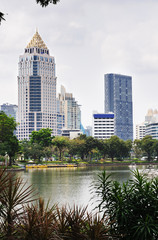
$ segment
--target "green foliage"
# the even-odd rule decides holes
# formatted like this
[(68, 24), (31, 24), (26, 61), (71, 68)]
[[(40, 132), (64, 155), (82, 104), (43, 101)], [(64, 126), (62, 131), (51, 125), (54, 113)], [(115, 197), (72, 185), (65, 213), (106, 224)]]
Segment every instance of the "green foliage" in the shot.
[[(87, 240), (108, 240), (110, 236), (109, 231), (109, 225), (107, 225), (107, 219), (104, 217), (100, 218), (97, 214), (95, 215), (89, 214), (87, 211), (87, 207), (79, 207), (75, 205), (73, 208), (63, 206), (60, 208), (54, 204), (51, 208), (48, 203), (44, 205), (44, 201), (40, 198), (37, 202), (33, 204), (33, 191), (31, 187), (26, 187), (21, 178), (17, 178), (11, 174), (4, 171), (0, 171), (0, 227), (1, 229), (0, 234), (0, 238), (4, 240), (8, 240), (10, 239), (14, 240), (18, 239), (25, 240), (33, 240), (37, 239), (42, 240), (76, 240), (80, 239)], [(110, 239), (114, 239), (111, 235)]]
[(98, 197), (99, 197), (100, 201), (98, 205), (100, 211), (103, 211), (104, 215), (108, 215), (111, 223), (111, 233), (121, 236), (119, 239), (130, 240), (154, 240), (158, 239), (158, 177), (152, 180), (148, 180), (146, 176), (139, 174), (138, 170), (133, 172), (134, 178), (131, 180), (121, 184), (117, 181), (110, 181), (110, 176), (103, 172), (102, 175), (98, 177), (98, 181), (95, 185), (93, 194)]
[(41, 146), (41, 145), (38, 144), (38, 143), (34, 143), (31, 145), (30, 154), (31, 159), (38, 160), (39, 163), (41, 158), (44, 154), (43, 150)]
[(120, 139), (116, 136), (112, 136), (108, 141), (108, 155), (112, 160), (113, 161), (115, 157), (119, 156), (120, 144)]
[(30, 156), (31, 146), (31, 145), (30, 141), (26, 140), (22, 140), (20, 143), (21, 152), (23, 153), (25, 161), (26, 160), (28, 160)]
[(97, 147), (99, 151), (102, 155), (105, 160), (105, 156), (108, 155), (108, 140), (106, 139), (104, 140), (97, 140), (96, 145), (97, 143)]
[(52, 141), (52, 144), (55, 146), (59, 153), (59, 158), (61, 162), (62, 159), (62, 155), (66, 150), (68, 147), (69, 141), (67, 137), (60, 137), (59, 136), (55, 137)]
[(156, 139), (155, 138), (153, 146), (154, 152), (154, 156), (156, 156), (158, 160), (158, 140)]
[(18, 227), (18, 231), (19, 231), (18, 235), (24, 240), (32, 240), (36, 239), (41, 240), (59, 240), (59, 238), (56, 233), (56, 228), (54, 218), (55, 220), (54, 210), (55, 206), (49, 208), (48, 203), (45, 207), (44, 202), (41, 198), (40, 198), (37, 204), (36, 204), (29, 206), (29, 205), (24, 208), (25, 214), (20, 217), (20, 223)]
[(133, 143), (133, 150), (135, 154), (136, 159), (137, 158), (140, 158), (142, 156), (143, 152), (141, 146), (141, 140), (135, 139)]
[(0, 112), (0, 155), (4, 155), (3, 156), (7, 153), (8, 154), (10, 159), (9, 164), (10, 166), (12, 163), (12, 161), (17, 151), (18, 152), (19, 150), (19, 144), (18, 140), (14, 134), (14, 132), (16, 129), (17, 124), (16, 123), (12, 117), (8, 117), (4, 112)]
[[(65, 206), (56, 209), (56, 215), (57, 231), (61, 239), (70, 240), (76, 240), (80, 239), (87, 240), (106, 240), (110, 239), (109, 236), (109, 232), (108, 234), (109, 227), (106, 223), (106, 218), (100, 218), (97, 214), (93, 216), (93, 215), (88, 213), (87, 211), (87, 207), (83, 208), (80, 208), (77, 206), (75, 204), (73, 208), (68, 208)], [(115, 238), (110, 238), (113, 239)]]
[(14, 174), (7, 173), (4, 171), (0, 170), (0, 222), (0, 228), (1, 226), (0, 238), (5, 240), (10, 239), (18, 239), (16, 238), (17, 237), (13, 238), (16, 234), (17, 230), (17, 223), (18, 217), (24, 214), (23, 209), (23, 205), (27, 203), (32, 201), (32, 195), (33, 191), (30, 186), (26, 187), (21, 178), (16, 178)]
[(51, 136), (52, 130), (48, 128), (45, 129), (44, 127), (43, 129), (41, 129), (38, 131), (32, 131), (31, 135), (30, 136), (30, 142), (31, 144), (36, 143), (42, 146), (43, 147), (47, 147), (51, 145), (52, 143), (52, 138)]
[(148, 135), (144, 137), (141, 142), (141, 147), (142, 149), (146, 154), (148, 158), (148, 161), (151, 161), (152, 160), (152, 156), (154, 151), (154, 139), (152, 139), (152, 136)]

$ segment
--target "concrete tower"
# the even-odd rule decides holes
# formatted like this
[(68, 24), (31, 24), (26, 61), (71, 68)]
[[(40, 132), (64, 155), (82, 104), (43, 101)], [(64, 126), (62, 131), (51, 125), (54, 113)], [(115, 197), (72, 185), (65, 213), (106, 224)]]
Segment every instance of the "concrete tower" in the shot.
[(37, 131), (43, 128), (48, 128), (52, 129), (52, 134), (55, 135), (57, 134), (57, 128), (56, 105), (56, 85), (55, 66), (55, 62), (54, 57), (49, 55), (49, 51), (38, 32), (37, 30), (32, 39), (25, 49), (25, 53), (19, 57), (19, 61), (18, 90), (18, 120), (19, 124), (18, 129), (18, 140), (27, 139), (33, 130)]

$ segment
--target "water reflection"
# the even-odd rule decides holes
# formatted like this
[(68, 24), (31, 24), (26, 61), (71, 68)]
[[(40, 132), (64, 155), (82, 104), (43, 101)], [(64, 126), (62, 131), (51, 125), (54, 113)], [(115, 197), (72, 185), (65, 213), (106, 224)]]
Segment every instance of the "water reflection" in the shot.
[[(28, 186), (32, 184), (34, 188), (38, 191), (39, 195), (46, 200), (50, 200), (51, 204), (57, 203), (60, 205), (64, 204), (68, 204), (71, 206), (77, 204), (81, 206), (85, 206), (89, 204), (89, 210), (92, 210), (93, 207), (90, 204), (91, 194), (89, 189), (92, 182), (96, 180), (99, 174), (105, 169), (108, 174), (112, 173), (111, 180), (117, 180), (121, 182), (125, 181), (132, 178), (132, 173), (129, 166), (118, 166), (120, 167), (112, 166), (108, 166), (106, 167), (93, 167), (71, 168), (62, 168), (40, 169), (30, 169), (20, 174), (24, 180), (28, 182)], [(141, 170), (147, 168), (143, 166), (138, 166), (138, 169)]]

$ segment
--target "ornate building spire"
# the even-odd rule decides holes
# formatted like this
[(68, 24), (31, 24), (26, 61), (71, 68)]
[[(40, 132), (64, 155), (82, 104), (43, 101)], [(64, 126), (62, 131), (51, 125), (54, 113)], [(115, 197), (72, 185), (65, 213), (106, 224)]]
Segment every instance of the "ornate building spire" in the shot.
[(26, 48), (29, 48), (36, 47), (44, 49), (48, 49), (46, 45), (39, 34), (37, 29), (36, 28), (36, 32), (33, 37), (29, 44), (28, 44)]

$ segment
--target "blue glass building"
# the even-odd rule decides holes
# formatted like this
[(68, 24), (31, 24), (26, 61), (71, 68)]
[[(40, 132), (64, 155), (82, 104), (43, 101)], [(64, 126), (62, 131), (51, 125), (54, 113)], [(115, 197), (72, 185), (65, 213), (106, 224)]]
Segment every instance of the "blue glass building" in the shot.
[(115, 135), (124, 140), (128, 140), (129, 139), (133, 140), (133, 116), (132, 95), (132, 78), (133, 77), (124, 75), (116, 74), (106, 74), (104, 75), (105, 99), (105, 113), (112, 112), (113, 112), (115, 116), (114, 121), (114, 135)]

